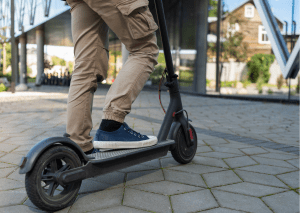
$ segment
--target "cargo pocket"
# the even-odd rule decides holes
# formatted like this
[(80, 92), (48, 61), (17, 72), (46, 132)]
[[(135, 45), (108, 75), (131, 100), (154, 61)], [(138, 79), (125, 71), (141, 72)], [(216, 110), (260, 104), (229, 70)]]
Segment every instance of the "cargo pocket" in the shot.
[(123, 1), (117, 4), (116, 6), (122, 14), (128, 21), (129, 30), (131, 35), (133, 39), (139, 39), (147, 36), (152, 33), (158, 29), (158, 27), (154, 20), (152, 15), (148, 7), (149, 2), (147, 1), (149, 0), (126, 0), (128, 1)]

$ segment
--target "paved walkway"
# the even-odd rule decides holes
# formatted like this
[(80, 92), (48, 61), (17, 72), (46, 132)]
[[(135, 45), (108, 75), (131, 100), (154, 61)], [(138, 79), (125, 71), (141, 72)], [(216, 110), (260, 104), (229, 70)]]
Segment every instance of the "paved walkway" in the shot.
[[(198, 134), (198, 149), (197, 154), (192, 163), (185, 165), (179, 165), (169, 154), (165, 157), (105, 175), (83, 181), (78, 200), (71, 206), (59, 212), (91, 212), (112, 213), (119, 212), (125, 213), (150, 212), (203, 212), (207, 213), (264, 212), (292, 213), (299, 212), (299, 106), (198, 97), (183, 95), (184, 106), (193, 122)], [(41, 212), (28, 200), (24, 186), (24, 175), (18, 175), (18, 165), (21, 158), (37, 142), (47, 137), (60, 136), (65, 132), (66, 114), (67, 88), (44, 86), (33, 91), (13, 94), (7, 93), (0, 93), (0, 212), (18, 212), (22, 213), (33, 212)], [(157, 134), (163, 117), (163, 113), (158, 102), (157, 93), (152, 91), (143, 91), (133, 105), (132, 113), (126, 118), (126, 122), (136, 130), (146, 134)], [(94, 127), (93, 134), (98, 127), (102, 113), (103, 103), (107, 89), (99, 89), (95, 95), (93, 115)], [(164, 106), (168, 104), (167, 92), (163, 92)]]

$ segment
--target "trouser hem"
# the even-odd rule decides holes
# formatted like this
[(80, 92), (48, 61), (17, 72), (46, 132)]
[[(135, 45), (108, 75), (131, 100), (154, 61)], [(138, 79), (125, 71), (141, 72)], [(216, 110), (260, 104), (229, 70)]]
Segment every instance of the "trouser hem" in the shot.
[(104, 112), (102, 118), (102, 119), (113, 120), (118, 122), (123, 123), (125, 118), (125, 115), (122, 114), (117, 112), (110, 111), (108, 112)]

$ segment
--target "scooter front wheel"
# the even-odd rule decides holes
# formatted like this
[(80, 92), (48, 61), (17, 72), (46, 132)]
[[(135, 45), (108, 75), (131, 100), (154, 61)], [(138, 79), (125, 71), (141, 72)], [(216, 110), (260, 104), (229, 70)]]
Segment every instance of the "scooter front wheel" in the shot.
[(72, 204), (75, 200), (81, 185), (81, 181), (62, 186), (56, 181), (56, 175), (61, 172), (74, 168), (81, 166), (81, 162), (78, 156), (71, 148), (64, 146), (56, 146), (51, 148), (41, 155), (35, 164), (32, 170), (26, 174), (25, 181), (25, 185), (27, 194), (32, 203), (42, 210), (49, 211), (57, 211), (67, 207)]
[(189, 124), (190, 128), (192, 129), (192, 133), (195, 140), (195, 142), (192, 146), (188, 147), (187, 146), (183, 128), (181, 125), (176, 134), (175, 141), (175, 145), (174, 149), (171, 150), (171, 153), (174, 159), (178, 162), (182, 164), (186, 164), (190, 162), (191, 162), (195, 155), (197, 150), (197, 135), (195, 130), (191, 124)]

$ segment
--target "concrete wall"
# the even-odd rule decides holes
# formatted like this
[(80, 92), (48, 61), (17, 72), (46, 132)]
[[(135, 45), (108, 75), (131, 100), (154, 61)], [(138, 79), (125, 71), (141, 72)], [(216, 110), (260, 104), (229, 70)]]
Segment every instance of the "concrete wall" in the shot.
[[(248, 70), (246, 64), (247, 63), (231, 62), (233, 61), (226, 63), (223, 64), (223, 70), (221, 78), (221, 81), (241, 81), (246, 79)], [(280, 75), (281, 74), (281, 70), (279, 65), (277, 61), (275, 60), (273, 64), (271, 65), (270, 70), (271, 75), (268, 83), (276, 85), (277, 83), (277, 79)], [(206, 78), (209, 80), (215, 80), (216, 74), (216, 64), (214, 63), (207, 63), (207, 71)], [(293, 85), (297, 85), (297, 78), (291, 80), (291, 84)], [(300, 74), (298, 74), (299, 78)]]

